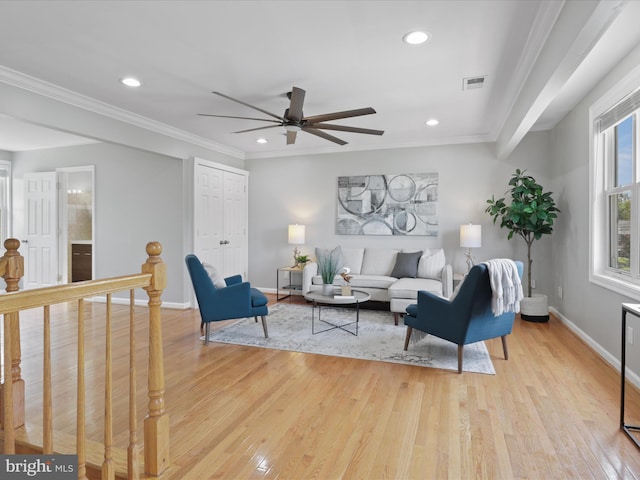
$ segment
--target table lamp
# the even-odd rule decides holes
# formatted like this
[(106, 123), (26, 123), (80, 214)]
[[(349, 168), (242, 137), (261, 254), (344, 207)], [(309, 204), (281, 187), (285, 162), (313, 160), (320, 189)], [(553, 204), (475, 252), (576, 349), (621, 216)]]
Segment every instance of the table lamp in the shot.
[(473, 257), (471, 253), (471, 248), (477, 248), (481, 247), (481, 225), (474, 225), (470, 223), (460, 226), (460, 247), (467, 248), (466, 261), (468, 268), (467, 274), (474, 264)]
[(303, 245), (305, 242), (305, 225), (294, 224), (288, 226), (288, 244), (295, 245), (293, 254), (294, 258), (294, 263), (293, 267), (295, 267), (299, 264), (297, 259), (300, 254), (300, 252), (297, 247), (297, 245)]

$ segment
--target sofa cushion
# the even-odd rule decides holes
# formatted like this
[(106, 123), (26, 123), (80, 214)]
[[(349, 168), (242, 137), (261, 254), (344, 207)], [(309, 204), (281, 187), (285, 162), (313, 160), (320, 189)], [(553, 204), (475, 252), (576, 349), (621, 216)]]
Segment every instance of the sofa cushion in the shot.
[(445, 266), (446, 261), (443, 249), (439, 249), (431, 251), (427, 250), (421, 257), (418, 266), (417, 277), (422, 278), (441, 279), (442, 275), (442, 270)]
[(360, 274), (361, 272), (363, 258), (365, 249), (363, 248), (346, 247), (342, 247), (343, 263), (344, 267), (348, 267), (351, 274)]
[(349, 284), (354, 288), (364, 287), (369, 288), (374, 288), (387, 289), (398, 280), (394, 277), (379, 275), (354, 275)]
[(392, 277), (401, 278), (415, 278), (417, 275), (419, 260), (423, 252), (420, 251), (411, 253), (401, 252), (397, 252), (396, 262), (391, 274)]
[[(393, 283), (397, 281), (395, 277), (372, 275), (353, 275), (349, 283), (352, 288), (377, 288), (385, 290), (389, 288)], [(317, 275), (312, 278), (312, 285), (322, 285), (322, 280), (321, 276)], [(333, 284), (340, 285), (344, 284), (344, 280), (337, 275)]]
[(361, 272), (360, 273), (364, 275), (373, 275), (390, 276), (396, 261), (396, 255), (400, 251), (396, 249), (366, 248), (364, 254)]
[(442, 282), (434, 279), (416, 278), (401, 278), (392, 284), (389, 288), (389, 294), (390, 298), (417, 299), (417, 291), (422, 290), (430, 292), (437, 295), (442, 295)]

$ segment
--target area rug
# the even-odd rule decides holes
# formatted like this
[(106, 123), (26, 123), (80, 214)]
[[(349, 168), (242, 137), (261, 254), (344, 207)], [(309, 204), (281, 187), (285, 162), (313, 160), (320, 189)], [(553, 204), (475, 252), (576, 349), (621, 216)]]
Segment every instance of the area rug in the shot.
[[(410, 343), (408, 351), (404, 352), (404, 342), (407, 328), (403, 325), (394, 325), (393, 316), (390, 312), (366, 310), (361, 308), (358, 326), (358, 337), (338, 329), (312, 334), (312, 309), (311, 305), (277, 304), (269, 308), (267, 319), (269, 338), (264, 338), (261, 322), (256, 323), (253, 318), (243, 319), (236, 323), (210, 333), (209, 341), (325, 355), (405, 364), (418, 366), (457, 371), (457, 345), (429, 335), (416, 343)], [(463, 370), (477, 373), (496, 374), (484, 341), (464, 346)], [(322, 307), (322, 319), (338, 324), (353, 321), (355, 317), (355, 310), (339, 308)], [(317, 321), (316, 315), (315, 328), (316, 332), (327, 327)], [(354, 331), (355, 324), (345, 327)]]

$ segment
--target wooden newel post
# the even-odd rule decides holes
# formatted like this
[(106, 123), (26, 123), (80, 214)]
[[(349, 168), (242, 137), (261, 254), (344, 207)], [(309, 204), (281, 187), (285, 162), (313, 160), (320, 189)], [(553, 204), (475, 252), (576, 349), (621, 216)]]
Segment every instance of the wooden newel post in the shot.
[[(14, 429), (25, 424), (25, 384), (21, 376), (21, 354), (20, 337), (19, 314), (15, 313), (4, 315), (10, 334), (11, 377), (12, 381), (9, 394), (13, 399), (12, 408)], [(5, 253), (0, 259), (0, 274), (6, 282), (6, 292), (14, 292), (19, 290), (19, 284), (24, 272), (24, 260), (18, 251), (20, 244), (19, 240), (10, 238), (4, 241)], [(3, 393), (0, 397), (3, 407), (5, 400), (5, 388), (3, 384)], [(4, 415), (0, 415), (1, 419), (4, 426)]]
[(144, 465), (145, 473), (158, 476), (169, 466), (169, 420), (168, 415), (165, 411), (164, 396), (165, 389), (164, 380), (163, 352), (161, 325), (161, 295), (166, 286), (166, 266), (161, 259), (162, 245), (158, 242), (149, 242), (146, 247), (148, 258), (146, 263), (142, 265), (142, 273), (150, 273), (152, 277), (150, 286), (145, 288), (149, 297), (149, 360), (148, 383), (149, 411), (144, 423)]

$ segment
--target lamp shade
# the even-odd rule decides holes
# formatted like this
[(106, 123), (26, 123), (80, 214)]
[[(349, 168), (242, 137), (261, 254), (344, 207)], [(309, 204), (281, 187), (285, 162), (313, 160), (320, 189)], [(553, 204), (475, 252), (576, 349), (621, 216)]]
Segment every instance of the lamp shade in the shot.
[(294, 224), (296, 225), (288, 225), (288, 244), (297, 245), (303, 245), (305, 242), (305, 225)]
[(481, 247), (481, 225), (466, 224), (460, 226), (460, 247), (467, 248), (477, 248)]

